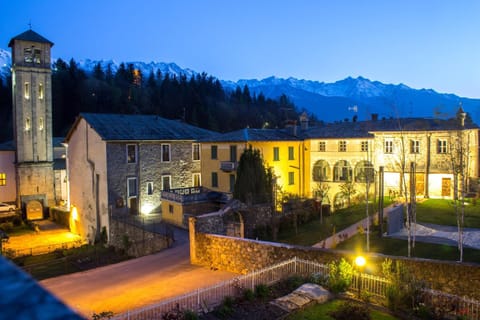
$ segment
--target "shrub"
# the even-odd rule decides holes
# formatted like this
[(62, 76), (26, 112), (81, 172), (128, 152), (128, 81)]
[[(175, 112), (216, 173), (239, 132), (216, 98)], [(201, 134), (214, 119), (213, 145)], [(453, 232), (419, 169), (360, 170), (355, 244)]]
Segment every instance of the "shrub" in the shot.
[(255, 298), (255, 292), (254, 294), (253, 290), (249, 289), (245, 289), (243, 293), (243, 298), (247, 301), (253, 301)]
[(350, 302), (345, 302), (340, 305), (337, 309), (328, 313), (328, 315), (337, 320), (349, 320), (353, 319), (358, 320), (371, 320), (370, 312), (367, 305)]
[(92, 320), (97, 320), (110, 319), (114, 316), (113, 312), (109, 311), (104, 311), (97, 314), (98, 313), (93, 313), (92, 318)]
[(21, 226), (23, 222), (22, 223), (22, 219), (18, 216), (15, 216), (12, 221), (13, 225), (13, 226), (17, 227)]
[(0, 224), (0, 230), (1, 228), (4, 232), (8, 233), (13, 231), (14, 226), (12, 222), (5, 222)]
[(296, 289), (300, 286), (305, 283), (305, 279), (299, 276), (292, 276), (287, 279), (287, 284), (288, 286), (292, 291)]
[(260, 284), (255, 286), (255, 294), (258, 298), (263, 299), (268, 297), (270, 293), (270, 290), (268, 286), (263, 284)]
[(332, 261), (329, 265), (329, 274), (327, 286), (333, 293), (337, 293), (344, 292), (349, 288), (352, 282), (353, 269), (351, 265), (343, 258), (337, 263)]
[(199, 318), (197, 314), (197, 313), (193, 312), (195, 311), (189, 310), (184, 310), (183, 313), (183, 319), (186, 320), (197, 320)]
[(233, 312), (233, 298), (228, 296), (226, 297), (225, 297), (221, 305), (215, 309), (214, 314), (219, 317), (219, 318), (224, 319), (228, 318)]

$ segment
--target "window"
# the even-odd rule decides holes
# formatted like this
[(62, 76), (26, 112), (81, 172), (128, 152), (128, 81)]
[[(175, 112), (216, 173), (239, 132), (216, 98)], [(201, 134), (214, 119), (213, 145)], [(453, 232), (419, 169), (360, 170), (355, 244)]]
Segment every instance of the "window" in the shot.
[(334, 168), (334, 175), (333, 180), (336, 181), (352, 181), (352, 169), (347, 161), (343, 160), (339, 160), (335, 165)]
[(169, 204), (169, 213), (173, 214), (174, 213), (174, 209), (173, 205)]
[(278, 161), (280, 160), (279, 153), (279, 147), (274, 147), (273, 150), (273, 161)]
[(319, 160), (314, 164), (313, 169), (313, 180), (317, 182), (323, 181), (327, 181), (329, 176), (330, 176), (330, 167), (327, 161), (325, 160)]
[(32, 48), (25, 48), (24, 51), (24, 62), (28, 63), (32, 63), (33, 61)]
[(126, 147), (127, 164), (128, 163), (136, 163), (137, 161), (137, 145), (129, 144)]
[(229, 178), (230, 190), (228, 191), (232, 192), (234, 191), (235, 183), (235, 176), (234, 174), (230, 174)]
[(195, 142), (192, 146), (192, 152), (193, 160), (196, 161), (200, 160), (200, 144), (196, 143)]
[(217, 156), (218, 152), (218, 147), (216, 145), (212, 145), (211, 148), (211, 159), (217, 159), (218, 155)]
[(390, 154), (393, 153), (393, 141), (389, 139), (384, 141), (384, 153)]
[(355, 169), (355, 181), (357, 182), (364, 183), (368, 182), (370, 183), (374, 182), (374, 177), (375, 173), (374, 168), (372, 163), (368, 161), (360, 161), (356, 164)]
[(39, 129), (41, 132), (44, 128), (44, 121), (43, 117), (40, 117), (39, 120)]
[(40, 64), (41, 62), (41, 50), (37, 49), (34, 49), (34, 53), (33, 62), (36, 64)]
[(295, 181), (294, 180), (294, 172), (288, 172), (288, 184), (290, 185), (294, 185)]
[(169, 162), (171, 158), (170, 157), (170, 145), (168, 144), (162, 144), (161, 147), (161, 156), (162, 162)]
[(25, 131), (29, 131), (31, 127), (30, 118), (27, 117), (25, 120)]
[(127, 178), (127, 196), (130, 197), (136, 197), (138, 193), (137, 192), (137, 178), (135, 177), (129, 177), (131, 178)]
[(39, 99), (42, 99), (40, 100), (44, 99), (44, 87), (42, 83), (40, 83), (39, 86), (38, 91), (38, 95)]
[(218, 176), (217, 172), (212, 172), (211, 175), (211, 187), (218, 187)]
[(232, 162), (236, 162), (237, 160), (237, 146), (235, 145), (231, 145), (230, 148), (230, 161)]
[(6, 186), (6, 173), (0, 173), (0, 186)]
[(194, 187), (199, 187), (201, 184), (201, 177), (200, 173), (193, 173), (192, 176), (192, 183)]
[(346, 152), (347, 148), (347, 142), (343, 140), (344, 141), (339, 141), (338, 147), (338, 151), (341, 152)]
[(326, 143), (325, 141), (321, 141), (320, 143), (319, 141), (319, 151), (321, 152), (325, 152), (326, 150)]
[(288, 160), (294, 160), (294, 148), (293, 146), (289, 146), (288, 149)]
[(419, 153), (420, 151), (420, 141), (418, 140), (411, 140), (410, 143), (410, 153), (415, 154)]
[(437, 153), (440, 154), (446, 154), (448, 149), (447, 142), (446, 140), (440, 139), (439, 139), (437, 143)]
[(152, 195), (153, 193), (153, 182), (147, 182), (147, 195)]
[(171, 188), (171, 176), (169, 175), (162, 175), (161, 179), (162, 181), (162, 190), (165, 191), (169, 191)]
[(29, 98), (30, 100), (30, 84), (29, 82), (25, 82), (24, 85), (24, 98), (28, 100)]
[(368, 152), (368, 141), (361, 141), (361, 151), (364, 152)]

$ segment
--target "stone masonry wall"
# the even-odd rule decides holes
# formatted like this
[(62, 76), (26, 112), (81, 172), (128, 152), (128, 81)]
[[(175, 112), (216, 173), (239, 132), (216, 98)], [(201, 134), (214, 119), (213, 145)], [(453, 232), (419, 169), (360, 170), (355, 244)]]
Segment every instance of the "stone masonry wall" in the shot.
[(158, 252), (166, 248), (170, 247), (173, 242), (173, 239), (160, 234), (149, 232), (137, 227), (114, 219), (110, 219), (110, 236), (109, 243), (116, 248), (125, 248), (125, 236), (128, 236), (128, 239), (131, 244), (127, 254), (138, 257)]
[[(267, 242), (201, 233), (190, 230), (191, 263), (195, 264), (243, 274), (266, 267), (279, 262), (295, 257), (325, 263), (343, 258), (352, 263), (356, 254), (348, 252)], [(387, 257), (393, 261), (401, 261), (408, 270), (414, 274), (417, 279), (424, 280), (430, 288), (461, 296), (465, 296), (480, 300), (480, 265), (422, 259), (412, 259), (374, 254), (367, 254), (366, 258), (368, 262), (366, 272), (381, 275), (381, 264)], [(195, 223), (191, 219), (190, 228)]]

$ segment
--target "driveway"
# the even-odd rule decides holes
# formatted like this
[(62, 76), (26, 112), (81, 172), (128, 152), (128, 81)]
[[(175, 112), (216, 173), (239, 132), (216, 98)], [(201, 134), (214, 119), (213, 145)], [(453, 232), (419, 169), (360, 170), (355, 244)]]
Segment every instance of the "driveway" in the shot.
[(40, 281), (40, 284), (50, 291), (72, 308), (89, 318), (95, 312), (110, 311), (118, 313), (150, 305), (168, 298), (176, 296), (238, 276), (237, 274), (221, 271), (213, 271), (204, 267), (190, 265), (188, 232), (180, 229), (175, 229), (175, 242), (172, 247), (156, 254), (143, 257), (95, 269)]

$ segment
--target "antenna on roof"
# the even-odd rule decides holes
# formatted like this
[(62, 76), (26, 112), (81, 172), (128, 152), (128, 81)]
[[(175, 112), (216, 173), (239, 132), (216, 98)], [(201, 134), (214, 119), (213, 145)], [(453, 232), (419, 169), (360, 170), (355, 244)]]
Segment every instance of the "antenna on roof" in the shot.
[(28, 25), (30, 30), (32, 30), (32, 25), (31, 20), (30, 18)]

